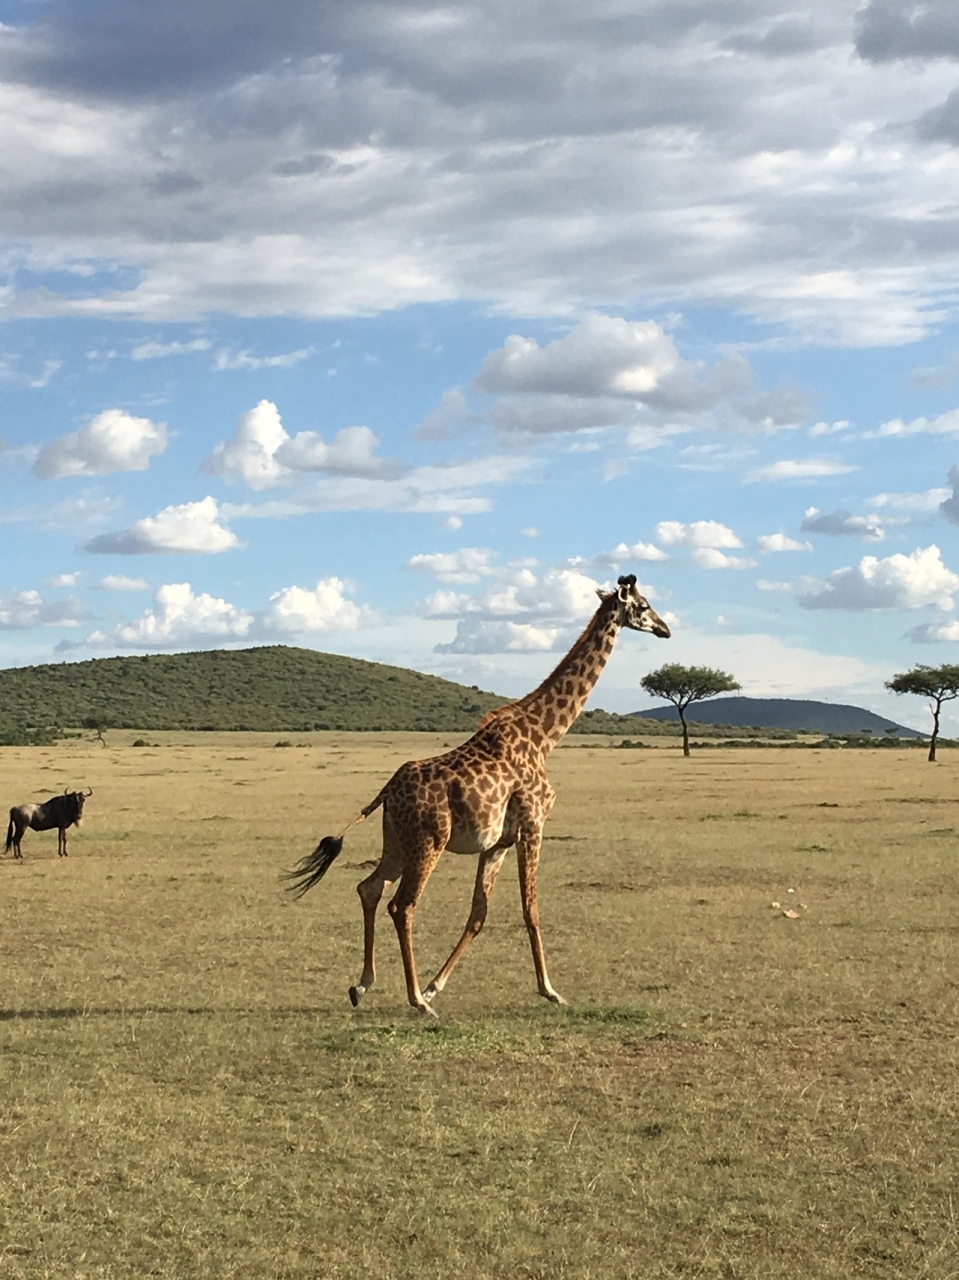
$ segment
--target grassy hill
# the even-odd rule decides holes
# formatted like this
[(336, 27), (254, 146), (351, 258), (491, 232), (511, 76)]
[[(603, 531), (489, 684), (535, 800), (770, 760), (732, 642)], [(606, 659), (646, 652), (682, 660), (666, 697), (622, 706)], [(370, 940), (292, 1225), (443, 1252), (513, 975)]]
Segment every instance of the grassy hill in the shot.
[[(0, 670), (0, 730), (8, 741), (35, 741), (34, 731), (56, 726), (77, 727), (96, 717), (106, 726), (152, 730), (248, 730), (270, 732), (304, 732), (317, 729), (470, 732), (485, 712), (507, 701), (498, 695), (406, 669), (289, 646), (267, 646), (248, 649), (110, 658)], [(582, 716), (575, 731), (598, 734), (637, 733), (636, 719), (596, 710)], [(673, 734), (674, 726), (650, 724), (642, 732)]]
[[(919, 738), (927, 736), (857, 706), (809, 700), (741, 697), (715, 698), (695, 705), (686, 711), (687, 721), (697, 724), (762, 727), (840, 735), (868, 733), (877, 736), (884, 735), (891, 727), (899, 737)], [(675, 721), (677, 714), (672, 705), (633, 713), (645, 720)]]
[(89, 718), (102, 717), (107, 724), (130, 728), (302, 732), (316, 729), (469, 731), (486, 711), (506, 701), (496, 695), (405, 669), (289, 646), (267, 646), (259, 648), (113, 658), (0, 670), (0, 712), (6, 727), (80, 726)]

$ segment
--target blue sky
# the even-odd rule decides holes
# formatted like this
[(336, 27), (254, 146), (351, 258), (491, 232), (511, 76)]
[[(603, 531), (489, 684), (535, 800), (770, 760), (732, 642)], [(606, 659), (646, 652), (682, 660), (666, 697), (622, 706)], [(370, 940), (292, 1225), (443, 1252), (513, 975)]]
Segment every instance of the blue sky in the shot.
[(635, 710), (641, 675), (668, 659), (729, 669), (751, 694), (853, 701), (924, 728), (925, 708), (884, 693), (882, 680), (917, 663), (959, 661), (959, 29), (951, 3), (653, 3), (353, 3), (348, 6), (289, 0), (152, 6), (121, 0), (0, 0), (0, 480), (0, 666), (229, 645), (288, 643), (398, 663), (513, 695), (532, 687), (577, 634), (601, 584), (633, 571), (675, 630), (669, 643), (624, 636), (593, 704)]

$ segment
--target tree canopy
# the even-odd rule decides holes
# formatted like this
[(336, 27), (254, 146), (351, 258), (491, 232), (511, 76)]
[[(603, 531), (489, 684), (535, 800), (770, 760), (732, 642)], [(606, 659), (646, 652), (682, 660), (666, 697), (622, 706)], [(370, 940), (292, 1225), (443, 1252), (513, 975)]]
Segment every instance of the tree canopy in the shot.
[(897, 694), (906, 693), (927, 697), (931, 700), (930, 710), (933, 716), (933, 731), (930, 739), (929, 762), (935, 762), (941, 709), (943, 703), (959, 697), (959, 664), (943, 664), (937, 667), (920, 664), (908, 671), (895, 674), (891, 680), (885, 682), (886, 687)]
[(688, 729), (685, 712), (689, 704), (721, 694), (740, 690), (741, 686), (731, 674), (713, 668), (696, 666), (688, 667), (675, 663), (669, 663), (646, 675), (641, 681), (642, 688), (652, 696), (665, 699), (676, 706), (683, 729), (683, 749), (686, 756), (690, 755)]

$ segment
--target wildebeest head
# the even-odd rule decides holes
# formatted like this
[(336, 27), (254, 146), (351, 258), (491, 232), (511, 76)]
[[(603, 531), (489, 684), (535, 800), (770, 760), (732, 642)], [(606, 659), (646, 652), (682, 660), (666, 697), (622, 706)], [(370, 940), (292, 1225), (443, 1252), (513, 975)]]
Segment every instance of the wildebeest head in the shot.
[(92, 788), (88, 788), (86, 792), (79, 791), (71, 793), (67, 792), (64, 793), (66, 797), (75, 807), (75, 816), (73, 821), (78, 828), (81, 823), (83, 810), (85, 799), (92, 795)]

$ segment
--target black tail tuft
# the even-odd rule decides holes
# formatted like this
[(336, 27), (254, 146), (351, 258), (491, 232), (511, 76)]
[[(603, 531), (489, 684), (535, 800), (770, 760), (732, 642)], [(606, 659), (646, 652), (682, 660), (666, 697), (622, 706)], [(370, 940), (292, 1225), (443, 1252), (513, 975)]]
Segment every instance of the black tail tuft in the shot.
[(287, 886), (295, 899), (299, 899), (311, 888), (320, 881), (343, 848), (343, 837), (326, 836), (321, 841), (313, 853), (302, 858), (293, 870), (282, 874), (281, 879), (292, 882)]
[(6, 837), (5, 851), (9, 852), (13, 844), (14, 830), (14, 822), (12, 814), (11, 815)]

